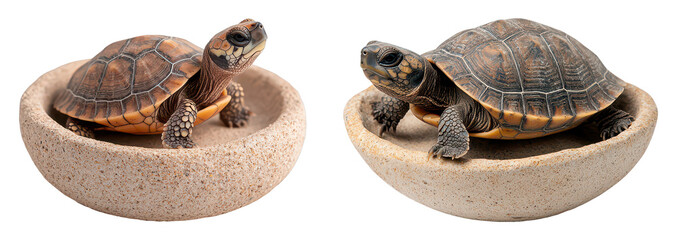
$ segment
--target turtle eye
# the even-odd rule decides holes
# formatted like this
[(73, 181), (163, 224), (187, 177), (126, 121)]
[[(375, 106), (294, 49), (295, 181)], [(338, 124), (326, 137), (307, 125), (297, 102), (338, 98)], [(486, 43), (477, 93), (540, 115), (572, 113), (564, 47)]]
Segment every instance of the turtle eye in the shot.
[(249, 37), (244, 33), (240, 31), (234, 31), (228, 35), (228, 41), (237, 46), (242, 47), (246, 46), (250, 41)]
[(402, 58), (402, 57), (401, 53), (397, 52), (394, 52), (386, 54), (379, 60), (379, 64), (385, 67), (392, 67), (397, 65), (401, 62)]

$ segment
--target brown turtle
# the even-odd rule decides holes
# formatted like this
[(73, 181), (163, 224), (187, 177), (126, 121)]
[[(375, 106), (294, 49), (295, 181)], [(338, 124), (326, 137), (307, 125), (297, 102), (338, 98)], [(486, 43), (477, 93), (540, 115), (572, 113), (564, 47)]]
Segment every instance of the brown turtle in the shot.
[(373, 117), (382, 124), (380, 134), (390, 129), (394, 132), (399, 121), (411, 107), (412, 112), (424, 121), (438, 126), (438, 141), (428, 152), (436, 157), (458, 158), (464, 155), (469, 149), (469, 136), (494, 139), (526, 139), (544, 136), (573, 128), (590, 118), (597, 123), (603, 139), (616, 136), (631, 125), (633, 116), (610, 105), (623, 93), (625, 83), (606, 69), (597, 56), (572, 37), (556, 29), (526, 19), (511, 19), (495, 21), (454, 35), (432, 51), (419, 55), (406, 49), (382, 42), (372, 41), (361, 51), (361, 65), (365, 74), (375, 87), (387, 95), (373, 105)]
[(191, 138), (193, 127), (220, 112), (221, 119), (228, 127), (240, 127), (246, 124), (251, 113), (244, 104), (242, 87), (232, 81), (233, 77), (247, 69), (254, 61), (264, 48), (267, 36), (262, 24), (251, 19), (245, 20), (218, 33), (209, 42), (204, 50), (181, 38), (155, 35), (140, 36), (112, 43), (74, 72), (66, 88), (59, 94), (54, 103), (54, 108), (69, 117), (65, 126), (80, 136), (93, 137), (93, 130), (106, 130), (137, 134), (162, 134), (163, 145), (172, 148), (189, 148), (195, 146)]

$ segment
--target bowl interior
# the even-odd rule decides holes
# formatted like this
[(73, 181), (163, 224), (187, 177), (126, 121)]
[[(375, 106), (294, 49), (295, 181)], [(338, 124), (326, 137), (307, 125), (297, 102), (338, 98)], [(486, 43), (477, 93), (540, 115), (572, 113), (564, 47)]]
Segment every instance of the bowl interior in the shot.
[[(283, 104), (278, 103), (283, 102), (282, 95), (282, 89), (271, 81), (270, 75), (265, 75), (260, 73), (260, 69), (254, 66), (235, 78), (235, 81), (240, 83), (243, 86), (245, 94), (245, 103), (255, 115), (251, 117), (248, 125), (241, 128), (226, 128), (217, 115), (195, 127), (193, 131), (193, 139), (199, 147), (206, 147), (220, 144), (235, 140), (249, 135), (266, 127), (275, 121), (281, 115)], [(104, 141), (120, 145), (144, 147), (149, 148), (163, 148), (159, 135), (136, 135), (123, 133), (104, 131), (97, 131), (95, 134), (97, 140)], [(65, 125), (67, 116), (55, 110), (52, 106), (53, 101), (60, 90), (64, 88), (69, 80), (71, 74), (64, 74), (59, 78), (55, 78), (54, 87), (47, 90), (43, 104), (43, 108), (51, 118), (58, 122), (61, 126)]]
[[(498, 140), (475, 138), (470, 138), (470, 151), (461, 159), (465, 160), (476, 159), (505, 160), (523, 158), (555, 152), (566, 149), (576, 148), (602, 141), (599, 131), (594, 124), (587, 122), (574, 129), (536, 139), (516, 140)], [(437, 128), (425, 123), (418, 119), (409, 111), (399, 124), (395, 133), (389, 132), (383, 134), (382, 138), (399, 146), (410, 150), (426, 152), (437, 142)], [(360, 105), (359, 114), (365, 128), (376, 135), (380, 126), (373, 118), (371, 114), (372, 110), (371, 103), (380, 99), (385, 94), (372, 88), (363, 97)], [(636, 116), (636, 107), (629, 104), (624, 93), (618, 99), (614, 106)]]

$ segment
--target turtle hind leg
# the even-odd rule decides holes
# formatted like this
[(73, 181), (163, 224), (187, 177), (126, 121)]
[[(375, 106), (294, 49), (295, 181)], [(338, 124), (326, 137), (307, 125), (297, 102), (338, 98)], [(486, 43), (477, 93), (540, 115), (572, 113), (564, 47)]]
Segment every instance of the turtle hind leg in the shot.
[(388, 95), (381, 97), (381, 101), (372, 103), (372, 114), (374, 118), (378, 123), (382, 124), (379, 130), (378, 135), (382, 137), (383, 133), (391, 129), (395, 133), (397, 126), (400, 121), (405, 115), (409, 109), (409, 104), (401, 100), (392, 97)]
[(91, 138), (94, 138), (94, 133), (93, 129), (84, 122), (81, 121), (71, 117), (68, 117), (67, 121), (66, 122), (66, 128), (68, 129), (74, 133), (80, 136)]
[(183, 99), (180, 105), (176, 109), (165, 124), (164, 131), (161, 138), (164, 146), (170, 148), (191, 148), (196, 146), (191, 137), (193, 128), (197, 113), (197, 108), (195, 102), (189, 99)]
[(227, 127), (231, 127), (235, 128), (247, 126), (249, 119), (253, 114), (250, 110), (244, 103), (244, 93), (243, 89), (239, 83), (233, 82), (227, 86), (227, 90), (228, 94), (232, 97), (231, 101), (226, 106), (220, 113), (220, 118)]
[(634, 117), (628, 113), (622, 110), (616, 108), (610, 105), (609, 107), (594, 115), (592, 119), (597, 125), (600, 131), (600, 137), (604, 140), (614, 137), (618, 135), (625, 130), (629, 128), (634, 120)]

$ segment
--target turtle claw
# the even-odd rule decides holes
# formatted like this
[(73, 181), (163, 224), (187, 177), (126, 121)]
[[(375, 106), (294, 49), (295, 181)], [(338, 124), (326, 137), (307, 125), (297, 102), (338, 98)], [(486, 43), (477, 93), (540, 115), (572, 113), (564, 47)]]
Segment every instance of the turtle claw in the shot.
[(379, 103), (375, 102), (377, 103), (373, 103), (373, 110), (372, 114), (374, 118), (381, 126), (378, 132), (378, 136), (382, 137), (384, 133), (389, 131), (390, 129), (392, 133), (396, 133), (396, 129), (398, 124), (398, 120), (396, 120), (389, 114), (384, 111), (382, 111), (383, 107), (378, 107)]
[(396, 127), (397, 123), (391, 124), (393, 123), (386, 122), (384, 123), (383, 123), (378, 132), (379, 137), (382, 137), (384, 133), (388, 131), (390, 128), (392, 133), (396, 133)]
[(454, 160), (463, 156), (467, 153), (469, 149), (467, 147), (451, 146), (446, 146), (438, 144), (435, 144), (428, 152), (428, 160), (430, 156), (432, 156), (436, 158), (446, 158), (452, 160)]
[(234, 111), (222, 112), (220, 116), (225, 126), (231, 128), (239, 128), (247, 126), (249, 121), (250, 117), (254, 115), (249, 109), (248, 107), (242, 106), (238, 111)]
[(621, 118), (616, 120), (611, 127), (604, 128), (601, 132), (601, 136), (603, 140), (605, 140), (609, 139), (618, 135), (629, 128), (634, 120), (632, 116), (626, 116), (628, 117)]
[[(174, 137), (165, 138), (167, 139), (163, 141), (163, 146), (168, 148), (179, 149), (188, 148), (192, 148), (196, 147), (196, 145), (193, 140), (189, 138)], [(163, 136), (164, 138), (164, 133)]]
[(598, 126), (600, 133), (600, 137), (605, 140), (612, 138), (618, 135), (622, 132), (628, 129), (632, 124), (635, 119), (631, 114), (622, 110), (616, 108), (612, 106), (610, 106), (602, 111), (594, 115), (592, 119)]
[(380, 101), (371, 102), (372, 113), (371, 113), (375, 121), (381, 124), (378, 134), (381, 138), (384, 133), (390, 130), (392, 133), (396, 133), (396, 129), (399, 122), (404, 116), (409, 109), (408, 103), (402, 101), (392, 97), (386, 95), (382, 97)]

